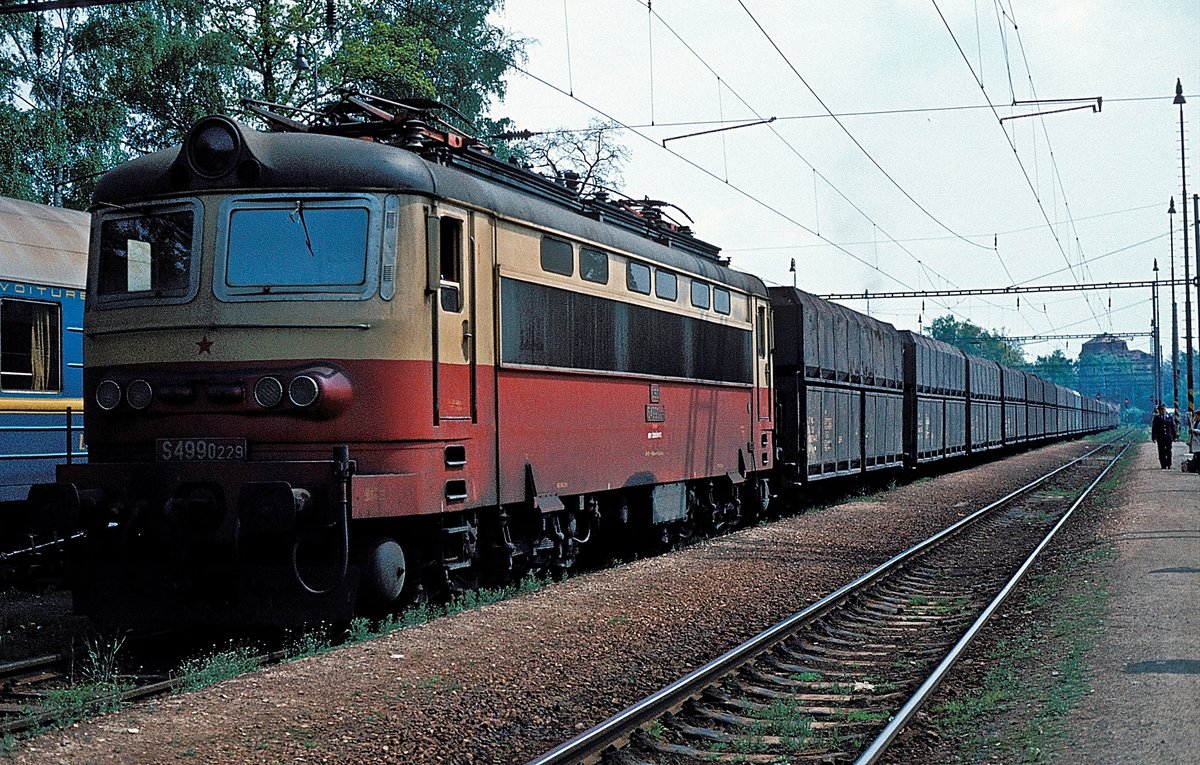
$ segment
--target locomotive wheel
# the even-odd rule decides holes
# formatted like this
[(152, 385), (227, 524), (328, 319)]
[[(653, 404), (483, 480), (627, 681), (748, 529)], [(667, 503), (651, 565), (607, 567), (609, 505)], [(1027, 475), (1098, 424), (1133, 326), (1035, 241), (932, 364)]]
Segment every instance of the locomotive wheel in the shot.
[(407, 578), (407, 560), (403, 549), (395, 540), (388, 538), (381, 538), (372, 542), (368, 547), (368, 552), (364, 561), (362, 575), (362, 585), (364, 593), (371, 601), (384, 605), (395, 603), (404, 591)]

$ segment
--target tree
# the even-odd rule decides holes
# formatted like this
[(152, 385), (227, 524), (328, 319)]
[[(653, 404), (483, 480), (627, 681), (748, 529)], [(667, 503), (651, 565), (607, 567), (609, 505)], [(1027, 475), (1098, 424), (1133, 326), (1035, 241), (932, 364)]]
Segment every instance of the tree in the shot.
[(0, 20), (0, 30), (5, 42), (0, 66), (9, 99), (0, 115), (0, 124), (11, 131), (0, 145), (0, 160), (4, 161), (2, 187), (11, 194), (27, 199), (82, 208), (87, 206), (94, 176), (124, 157), (120, 147), (125, 108), (98, 89), (89, 57), (87, 13), (79, 9), (59, 9), (43, 15), (9, 15)]
[(629, 150), (616, 140), (621, 133), (614, 123), (592, 119), (585, 130), (560, 129), (537, 134), (516, 143), (514, 153), (532, 169), (555, 178), (570, 178), (584, 194), (600, 190), (620, 190), (623, 185), (620, 170), (629, 157)]
[(85, 35), (86, 51), (94, 77), (106, 94), (126, 107), (125, 146), (131, 152), (155, 150), (179, 141), (194, 122), (206, 115), (224, 112), (245, 87), (240, 55), (232, 35), (206, 27), (205, 16), (207, 5), (201, 0), (156, 0), (152, 2), (96, 9), (90, 17)]
[(176, 144), (199, 117), (214, 113), (236, 113), (240, 99), (250, 98), (293, 106), (310, 106), (342, 85), (391, 97), (419, 96), (444, 102), (466, 117), (468, 132), (485, 132), (498, 123), (483, 116), (489, 103), (505, 94), (504, 73), (523, 59), (525, 43), (487, 21), (502, 0), (174, 0), (149, 0), (145, 3), (53, 11), (43, 26), (39, 15), (10, 15), (0, 20), (5, 45), (0, 54), (0, 84), (8, 95), (0, 101), (0, 194), (86, 208), (97, 175), (136, 154)]
[(1065, 356), (1061, 349), (1056, 349), (1052, 354), (1038, 357), (1027, 369), (1041, 378), (1072, 389), (1078, 388), (1078, 379), (1075, 361)]
[(1024, 352), (1019, 344), (1004, 340), (1002, 334), (990, 332), (969, 322), (959, 321), (948, 315), (934, 319), (930, 326), (929, 333), (932, 337), (955, 346), (965, 352), (1009, 366), (1020, 367), (1025, 364)]

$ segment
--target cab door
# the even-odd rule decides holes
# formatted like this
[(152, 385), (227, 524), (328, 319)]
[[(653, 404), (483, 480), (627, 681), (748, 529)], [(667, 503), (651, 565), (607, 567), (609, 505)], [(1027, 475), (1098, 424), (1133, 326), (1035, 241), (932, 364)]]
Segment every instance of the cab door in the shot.
[(772, 314), (768, 300), (753, 296), (751, 303), (754, 328), (754, 390), (751, 416), (754, 439), (751, 457), (755, 470), (766, 470), (772, 468), (774, 446), (771, 440), (774, 396), (772, 359), (773, 353), (773, 341)]
[(434, 412), (434, 425), (447, 421), (474, 421), (477, 415), (475, 375), (476, 355), (476, 298), (475, 287), (476, 253), (472, 213), (441, 204), (428, 218), (430, 285), (434, 294), (432, 333)]

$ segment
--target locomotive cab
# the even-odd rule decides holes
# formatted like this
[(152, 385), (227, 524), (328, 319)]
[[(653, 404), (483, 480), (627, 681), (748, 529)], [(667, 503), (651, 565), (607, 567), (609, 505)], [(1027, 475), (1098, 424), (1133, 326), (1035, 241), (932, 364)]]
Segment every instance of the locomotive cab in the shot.
[(580, 199), (554, 184), (466, 149), (419, 151), (429, 128), (405, 127), (405, 147), (316, 131), (260, 133), (224, 117), (198, 122), (182, 146), (135, 160), (108, 173), (97, 186), (85, 318), (85, 404), (91, 464), (62, 466), (56, 487), (39, 491), (39, 502), (81, 519), (88, 532), (74, 567), (77, 609), (121, 621), (285, 623), (349, 618), (361, 600), (384, 605), (415, 595), (420, 586), (451, 589), (530, 570), (567, 571), (603, 524), (612, 538), (684, 534), (695, 523), (728, 524), (740, 517), (744, 493), (759, 507), (770, 494), (765, 479), (773, 467), (767, 293), (759, 280), (724, 268), (712, 246), (604, 201), (604, 215), (580, 215)]

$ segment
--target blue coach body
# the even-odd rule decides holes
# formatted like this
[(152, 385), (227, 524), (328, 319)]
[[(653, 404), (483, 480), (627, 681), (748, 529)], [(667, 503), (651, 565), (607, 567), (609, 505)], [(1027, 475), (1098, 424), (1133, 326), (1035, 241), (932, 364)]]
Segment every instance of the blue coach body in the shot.
[(56, 464), (86, 457), (82, 423), (82, 335), (86, 263), (90, 214), (10, 199), (0, 198), (0, 503), (24, 501), (32, 484), (54, 482)]

